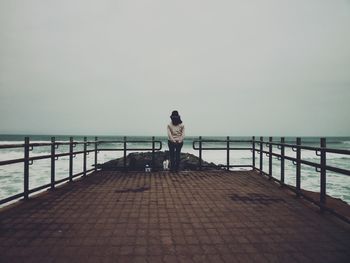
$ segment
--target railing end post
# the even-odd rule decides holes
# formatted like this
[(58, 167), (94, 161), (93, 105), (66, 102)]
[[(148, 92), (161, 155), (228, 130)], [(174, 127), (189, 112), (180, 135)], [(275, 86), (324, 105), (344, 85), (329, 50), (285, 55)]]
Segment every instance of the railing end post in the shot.
[(255, 136), (252, 136), (252, 167), (254, 171), (256, 169), (255, 164)]
[(72, 182), (73, 180), (73, 137), (70, 137), (69, 142), (69, 182)]
[(228, 135), (226, 138), (227, 143), (226, 145), (227, 155), (227, 159), (226, 170), (229, 171), (230, 169), (230, 138)]
[(98, 171), (97, 170), (97, 166), (98, 150), (98, 138), (96, 135), (94, 145), (94, 172)]
[(285, 176), (285, 147), (284, 145), (285, 141), (285, 137), (281, 137), (280, 140), (281, 146), (280, 144), (280, 148), (281, 160), (280, 158), (281, 176), (280, 180), (281, 182), (281, 186), (284, 186)]
[(83, 177), (86, 177), (87, 173), (86, 170), (87, 172), (87, 138), (88, 137), (84, 136), (83, 141), (84, 141), (83, 148)]
[(152, 136), (152, 171), (156, 170), (155, 169), (155, 136)]
[(259, 147), (260, 156), (259, 161), (259, 165), (260, 175), (263, 175), (263, 136), (260, 136)]
[(29, 137), (25, 137), (24, 140), (24, 192), (23, 190), (24, 196), (24, 200), (28, 200), (29, 198), (29, 161), (30, 143), (30, 139)]
[(127, 136), (124, 136), (123, 141), (123, 154), (124, 152), (123, 157), (123, 169), (126, 173), (127, 169), (127, 161), (126, 163), (127, 159), (126, 161), (127, 157)]
[(199, 136), (199, 170), (202, 170), (202, 136)]
[(299, 147), (301, 144), (301, 139), (302, 138), (298, 137), (296, 139), (297, 150), (296, 148), (296, 193), (297, 197), (300, 197), (301, 193), (301, 148)]
[(54, 190), (55, 188), (55, 152), (56, 146), (55, 141), (55, 137), (51, 137), (51, 190)]
[(321, 212), (324, 210), (322, 206), (326, 205), (326, 197), (327, 199), (326, 192), (326, 149), (326, 138), (322, 137), (324, 138), (320, 138), (321, 155), (320, 156), (320, 194)]

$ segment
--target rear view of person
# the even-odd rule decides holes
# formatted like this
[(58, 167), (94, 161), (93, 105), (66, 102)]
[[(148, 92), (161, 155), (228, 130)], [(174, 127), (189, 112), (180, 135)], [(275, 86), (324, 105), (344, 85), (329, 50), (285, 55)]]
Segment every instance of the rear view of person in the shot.
[(179, 114), (177, 110), (173, 111), (170, 117), (171, 119), (171, 123), (169, 123), (167, 127), (168, 139), (168, 143), (170, 155), (170, 170), (173, 171), (177, 171), (179, 170), (180, 160), (181, 149), (183, 145), (183, 142), (185, 134), (185, 129), (184, 125), (181, 120), (181, 119)]

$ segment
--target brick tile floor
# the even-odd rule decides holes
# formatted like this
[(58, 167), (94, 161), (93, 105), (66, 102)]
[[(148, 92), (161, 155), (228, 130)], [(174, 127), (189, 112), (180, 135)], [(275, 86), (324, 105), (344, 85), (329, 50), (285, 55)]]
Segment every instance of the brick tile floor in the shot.
[(146, 174), (142, 173), (98, 172), (84, 179), (66, 184), (62, 187), (0, 211), (0, 262), (178, 262), (344, 262), (350, 262), (350, 233), (349, 226), (336, 220), (328, 214), (321, 215), (303, 201), (295, 198), (277, 185), (253, 172), (240, 172), (206, 171), (204, 172), (182, 172), (175, 174), (164, 172)]

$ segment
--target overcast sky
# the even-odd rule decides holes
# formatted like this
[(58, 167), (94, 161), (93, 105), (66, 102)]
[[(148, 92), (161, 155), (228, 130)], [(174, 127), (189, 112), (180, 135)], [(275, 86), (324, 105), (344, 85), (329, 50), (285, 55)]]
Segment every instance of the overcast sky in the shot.
[(80, 0), (0, 0), (0, 133), (40, 134), (153, 135), (166, 135), (165, 128), (172, 110), (177, 109), (181, 115), (189, 135), (274, 135), (307, 135), (311, 136), (332, 135), (350, 135), (350, 0), (243, 0), (239, 1), (171, 0), (98, 0), (94, 1)]

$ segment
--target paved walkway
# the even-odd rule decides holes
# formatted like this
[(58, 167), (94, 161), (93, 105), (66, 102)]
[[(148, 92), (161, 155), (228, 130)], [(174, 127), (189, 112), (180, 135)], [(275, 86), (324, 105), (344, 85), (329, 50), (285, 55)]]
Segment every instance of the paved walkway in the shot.
[(162, 172), (149, 174), (137, 173), (100, 172), (92, 175), (86, 179), (67, 184), (63, 187), (0, 212), (0, 262), (172, 262), (337, 262), (350, 262), (350, 233), (349, 226), (340, 223), (329, 216), (320, 214), (273, 183), (253, 172), (183, 172), (176, 174)]

